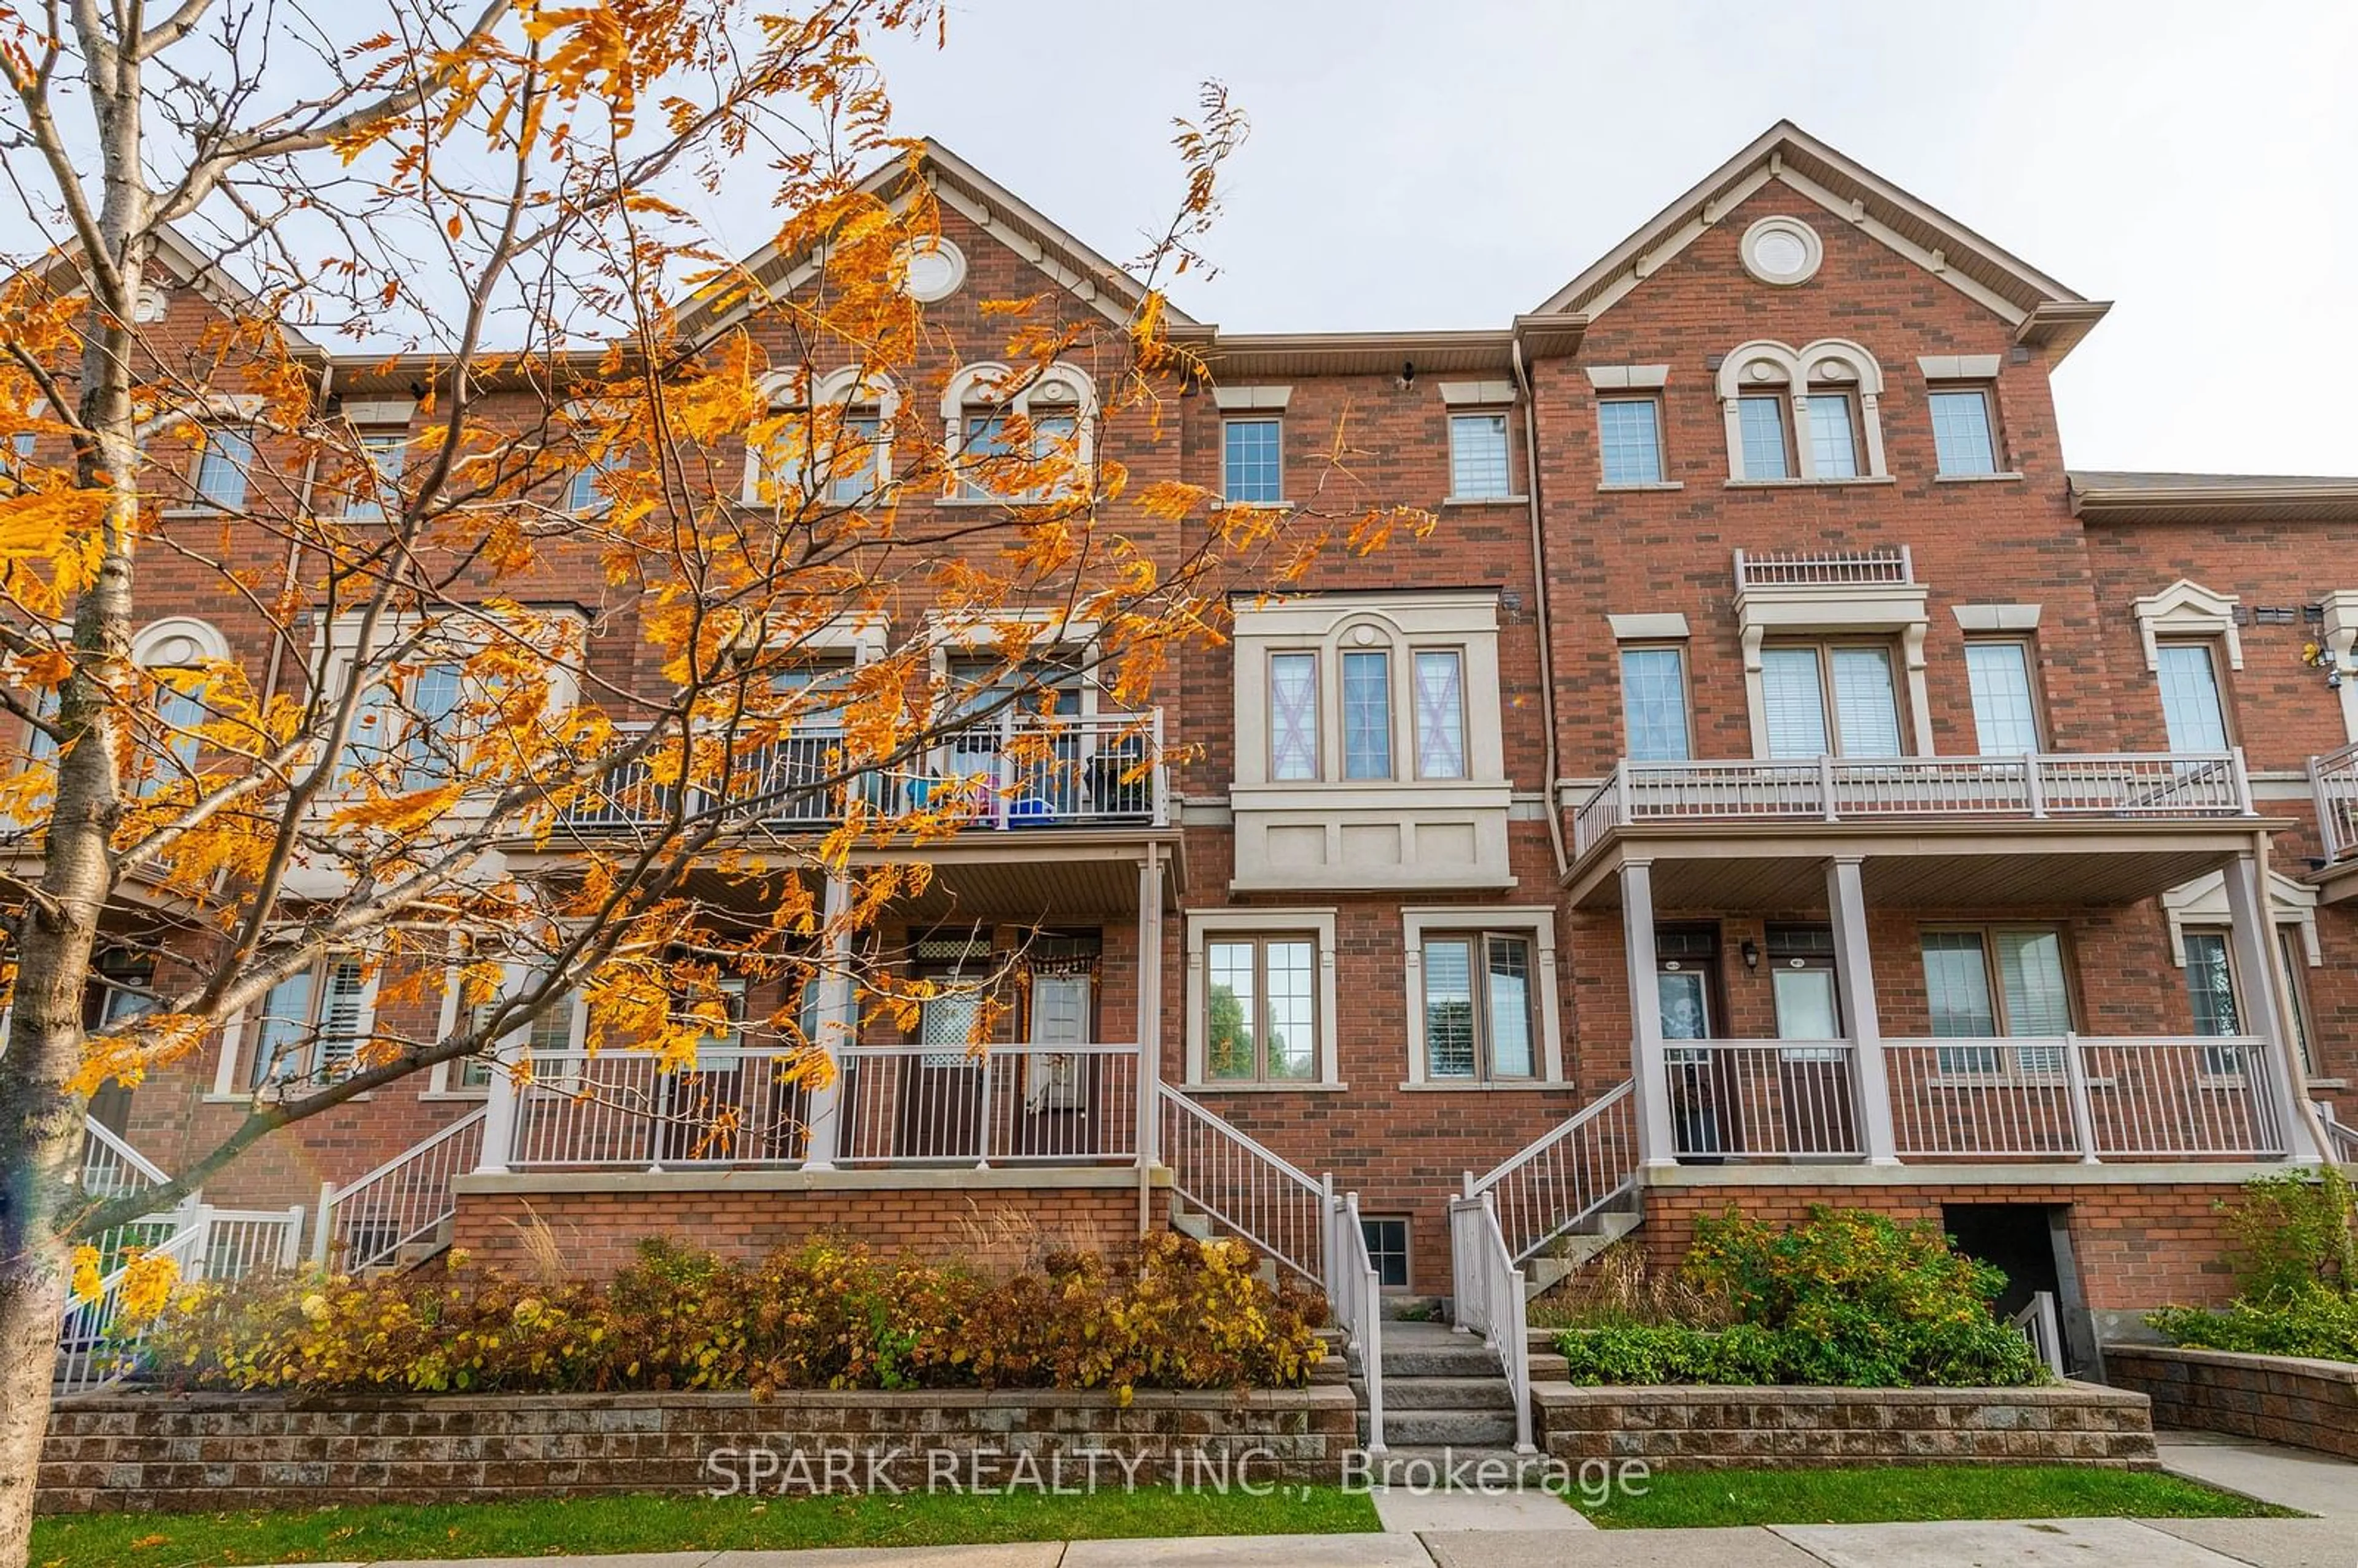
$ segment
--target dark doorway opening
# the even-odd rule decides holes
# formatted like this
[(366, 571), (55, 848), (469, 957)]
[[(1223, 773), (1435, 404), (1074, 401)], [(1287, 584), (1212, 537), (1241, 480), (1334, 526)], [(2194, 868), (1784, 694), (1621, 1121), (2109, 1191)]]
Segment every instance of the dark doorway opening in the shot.
[(2004, 1318), (2028, 1307), (2037, 1292), (2045, 1292), (2054, 1296), (2061, 1326), (2066, 1368), (2073, 1378), (2100, 1378), (2094, 1331), (2071, 1254), (2068, 1206), (2026, 1205), (1943, 1205), (1941, 1222), (1960, 1252), (1995, 1266), (2006, 1274), (2007, 1284), (1994, 1308)]

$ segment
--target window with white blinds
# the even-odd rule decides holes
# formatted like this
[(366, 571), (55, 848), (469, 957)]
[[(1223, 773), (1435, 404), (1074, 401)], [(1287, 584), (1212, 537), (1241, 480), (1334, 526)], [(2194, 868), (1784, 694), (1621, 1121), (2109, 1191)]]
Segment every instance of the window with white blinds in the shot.
[(1779, 758), (1812, 757), (1829, 752), (1851, 756), (1882, 757), (1901, 755), (1904, 750), (1891, 649), (1877, 644), (1807, 644), (1766, 648), (1762, 654), (1762, 693), (1769, 756)]
[(1977, 750), (1984, 755), (2012, 755), (2039, 752), (2040, 744), (2029, 665), (2029, 645), (2018, 640), (1975, 640), (1966, 643), (1966, 666), (1974, 715)]
[(330, 1079), (348, 1070), (373, 1031), (373, 982), (364, 964), (353, 957), (337, 957), (280, 980), (265, 996), (251, 1030), (251, 1085)]
[(2156, 649), (2158, 672), (2170, 750), (2181, 752), (2223, 752), (2231, 746), (2212, 651), (2208, 642), (2164, 643)]
[[(2061, 932), (2050, 926), (1928, 930), (1921, 935), (1921, 948), (1931, 1033), (1940, 1039), (1986, 1040), (2006, 1037), (2054, 1038), (2069, 1033), (2072, 1028), (2070, 992)], [(2010, 1057), (2014, 1069), (2027, 1074), (2051, 1074), (2062, 1071), (2061, 1046), (2024, 1045), (2008, 1052), (1990, 1045), (1945, 1047), (1939, 1052), (1939, 1069), (1945, 1073), (1995, 1073), (2006, 1071)]]

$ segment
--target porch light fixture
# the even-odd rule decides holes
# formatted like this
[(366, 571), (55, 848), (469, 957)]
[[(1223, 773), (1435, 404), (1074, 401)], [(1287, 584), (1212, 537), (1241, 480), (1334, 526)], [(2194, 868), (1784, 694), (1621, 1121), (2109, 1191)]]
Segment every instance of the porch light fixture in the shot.
[(1761, 950), (1758, 943), (1747, 937), (1742, 943), (1740, 948), (1741, 957), (1747, 971), (1757, 971), (1761, 958)]

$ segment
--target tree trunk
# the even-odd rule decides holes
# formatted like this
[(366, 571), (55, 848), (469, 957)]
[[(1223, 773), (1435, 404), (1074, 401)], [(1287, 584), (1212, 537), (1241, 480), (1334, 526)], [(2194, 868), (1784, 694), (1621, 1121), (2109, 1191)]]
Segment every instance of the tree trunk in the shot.
[[(82, 1064), (82, 1004), (101, 914), (111, 889), (110, 843), (119, 816), (114, 691), (126, 681), (132, 608), (131, 543), (137, 505), (138, 452), (131, 395), (132, 351), (128, 305), (112, 313), (93, 301), (83, 357), (80, 417), (87, 432), (77, 456), (77, 485), (105, 493), (100, 576), (75, 605), (71, 633), (73, 669), (59, 691), (57, 792), (45, 843), (39, 896), (28, 902), (16, 945), (17, 967), (8, 1038), (0, 1056), (0, 1568), (19, 1568), (27, 1561), (36, 1475), (49, 1413), (57, 1336), (70, 1280), (70, 1248), (58, 1231), (62, 1206), (71, 1192), (84, 1139), (84, 1106), (66, 1087)], [(120, 241), (144, 229), (138, 196), (112, 189), (104, 217), (127, 299), (136, 299), (146, 258)]]

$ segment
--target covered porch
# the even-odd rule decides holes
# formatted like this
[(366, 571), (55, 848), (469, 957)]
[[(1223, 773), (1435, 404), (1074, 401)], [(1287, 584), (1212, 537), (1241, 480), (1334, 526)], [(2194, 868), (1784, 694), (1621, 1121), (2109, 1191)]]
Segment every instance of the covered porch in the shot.
[[(1154, 1042), (1160, 1039), (1162, 921), (1175, 896), (1174, 842), (1161, 831), (1026, 844), (964, 837), (927, 848), (931, 881), (876, 934), (880, 952), (855, 961), (846, 933), (804, 1004), (803, 1032), (832, 1058), (833, 1073), (816, 1082), (788, 1043), (751, 1028), (699, 1049), (692, 1065), (667, 1068), (648, 1050), (564, 1048), (523, 1051), (527, 1073), (492, 1075), (477, 1174), (497, 1177), (628, 1172), (679, 1176), (751, 1172), (986, 1171), (1058, 1166), (1139, 1170), (1154, 1163)], [(857, 976), (880, 961), (933, 989), (906, 1029), (884, 1009), (862, 1019)], [(852, 894), (838, 880), (825, 893), (831, 922)], [(858, 850), (858, 863), (907, 858), (903, 850)]]
[[(1637, 1132), (1644, 1164), (2241, 1162), (2317, 1159), (2319, 1151), (2287, 1024), (2279, 952), (2265, 897), (2267, 823), (2252, 814), (2238, 760), (2114, 759), (2107, 767), (2063, 769), (2024, 757), (1997, 771), (1904, 762), (1845, 764), (1833, 758), (1766, 779), (1750, 764), (1706, 764), (1704, 784), (1617, 776), (1591, 805), (1569, 884), (1576, 906), (1620, 912), (1630, 998)], [(2224, 884), (2224, 954), (2238, 982), (2231, 1025), (2208, 1033), (2090, 1033), (2060, 936), (2003, 971), (1990, 945), (2015, 939), (2006, 913), (2118, 909), (2214, 872)], [(1747, 969), (1767, 961), (1779, 1004), (1773, 1024), (1730, 1032), (1679, 949), (1704, 916), (1768, 916), (1769, 941), (1743, 941)], [(1875, 925), (1897, 913), (1923, 932), (1926, 997), (1894, 1027), (1877, 996)], [(2103, 773), (2109, 807), (2053, 813), (2055, 782)], [(1952, 911), (1974, 913), (1952, 934), (1939, 930)], [(2147, 1011), (2115, 1000), (2114, 1015)]]

